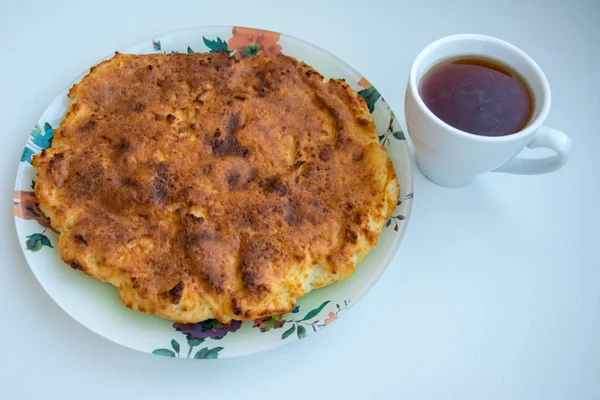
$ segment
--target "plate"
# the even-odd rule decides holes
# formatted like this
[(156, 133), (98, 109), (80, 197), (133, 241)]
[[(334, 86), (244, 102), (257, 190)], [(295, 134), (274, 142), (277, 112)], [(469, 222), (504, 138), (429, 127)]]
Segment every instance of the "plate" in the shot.
[[(67, 93), (71, 85), (59, 94), (45, 110), (30, 134), (21, 157), (16, 179), (13, 204), (17, 233), (28, 264), (42, 286), (58, 305), (76, 320), (94, 332), (126, 347), (162, 356), (199, 359), (229, 358), (261, 352), (293, 342), (315, 333), (339, 318), (361, 299), (380, 277), (390, 263), (402, 240), (410, 212), (413, 194), (413, 176), (408, 147), (402, 130), (392, 111), (380, 94), (364, 77), (347, 64), (323, 49), (292, 36), (257, 29), (236, 27), (199, 27), (161, 35), (124, 49), (122, 53), (227, 52), (233, 57), (274, 57), (281, 53), (292, 56), (309, 64), (327, 78), (342, 78), (364, 98), (374, 118), (380, 143), (385, 147), (394, 163), (401, 187), (401, 195), (392, 217), (387, 221), (377, 244), (358, 266), (355, 274), (350, 278), (327, 287), (313, 291), (299, 300), (298, 305), (291, 313), (247, 322), (234, 321), (224, 324), (211, 320), (195, 324), (177, 324), (159, 317), (130, 310), (120, 302), (117, 289), (108, 283), (102, 283), (70, 268), (62, 262), (57, 249), (57, 236), (49, 227), (49, 222), (38, 209), (33, 190), (34, 169), (31, 164), (32, 155), (50, 147), (55, 129), (61, 123), (69, 104)], [(74, 80), (73, 85), (87, 74), (88, 70)]]

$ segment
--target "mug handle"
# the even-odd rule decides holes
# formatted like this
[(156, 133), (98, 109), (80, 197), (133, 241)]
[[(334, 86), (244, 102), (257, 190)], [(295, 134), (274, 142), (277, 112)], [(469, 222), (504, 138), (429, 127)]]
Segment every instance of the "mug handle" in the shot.
[(571, 153), (572, 147), (572, 141), (569, 136), (562, 132), (548, 127), (542, 127), (535, 136), (533, 140), (526, 146), (529, 148), (541, 148), (539, 147), (549, 148), (557, 153), (551, 156), (539, 159), (527, 159), (519, 157), (515, 157), (492, 172), (499, 172), (530, 175), (541, 174), (552, 172), (562, 167), (567, 161)]

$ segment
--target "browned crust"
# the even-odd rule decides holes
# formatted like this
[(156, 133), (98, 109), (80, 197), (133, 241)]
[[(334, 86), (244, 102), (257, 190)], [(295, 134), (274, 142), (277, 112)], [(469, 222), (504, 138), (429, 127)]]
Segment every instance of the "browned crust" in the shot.
[(54, 139), (53, 146), (32, 160), (38, 171), (35, 190), (42, 209), (58, 232), (61, 257), (73, 268), (118, 286), (125, 305), (181, 322), (195, 322), (213, 317), (227, 323), (231, 318), (246, 320), (290, 311), (304, 293), (352, 275), (356, 264), (376, 243), (384, 223), (396, 205), (399, 189), (393, 166), (376, 137), (375, 126), (363, 100), (342, 80), (323, 81), (323, 77), (305, 64), (283, 54), (275, 59), (247, 58), (237, 62), (224, 54), (154, 55), (118, 55), (94, 67), (89, 74), (69, 91), (72, 104)]

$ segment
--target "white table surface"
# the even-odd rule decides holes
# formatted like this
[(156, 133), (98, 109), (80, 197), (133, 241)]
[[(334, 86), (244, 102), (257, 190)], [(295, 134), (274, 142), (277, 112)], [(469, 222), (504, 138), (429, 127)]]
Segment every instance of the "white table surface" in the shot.
[[(0, 399), (44, 399), (199, 398), (315, 399), (322, 398), (473, 399), (600, 399), (600, 74), (600, 1), (489, 1), (243, 1), (132, 2), (121, 0), (51, 2), (3, 0), (0, 9), (1, 90), (0, 109), (2, 149), (0, 182), (4, 206), (0, 215)], [(553, 91), (553, 106), (547, 124), (570, 134), (575, 146), (571, 160), (561, 171), (542, 176), (489, 174), (462, 190), (436, 187), (415, 168), (415, 200), (407, 234), (391, 266), (370, 293), (339, 321), (310, 338), (270, 352), (238, 359), (187, 362), (140, 353), (120, 346), (94, 334), (66, 315), (45, 293), (28, 268), (17, 242), (10, 203), (18, 160), (31, 127), (54, 96), (87, 67), (113, 51), (167, 31), (199, 25), (243, 25), (281, 31), (306, 39), (338, 55), (359, 70), (380, 90), (398, 116), (402, 116), (405, 84), (412, 59), (428, 42), (447, 34), (467, 32), (490, 34), (512, 42), (529, 53), (545, 71)]]

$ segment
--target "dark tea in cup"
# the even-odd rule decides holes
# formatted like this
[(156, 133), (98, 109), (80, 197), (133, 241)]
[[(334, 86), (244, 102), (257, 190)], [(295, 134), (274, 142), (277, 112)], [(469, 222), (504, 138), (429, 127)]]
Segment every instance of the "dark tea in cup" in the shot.
[(442, 61), (430, 68), (425, 74), (420, 82), (419, 93), (426, 106), (440, 119), (451, 126), (468, 133), (484, 136), (503, 136), (513, 134), (524, 128), (531, 118), (534, 108), (534, 101), (531, 91), (523, 78), (509, 67), (496, 60), (479, 56), (459, 56)]
[[(529, 175), (552, 172), (565, 164), (571, 153), (571, 140), (566, 134), (543, 125), (549, 113), (551, 102), (550, 86), (543, 72), (533, 59), (517, 47), (498, 38), (475, 34), (460, 34), (441, 38), (427, 45), (416, 57), (410, 70), (405, 100), (405, 115), (408, 132), (414, 145), (416, 162), (422, 172), (432, 181), (445, 187), (461, 187), (473, 182), (478, 176), (491, 171)], [(547, 148), (556, 153), (540, 158), (526, 158), (517, 155), (525, 148)]]

